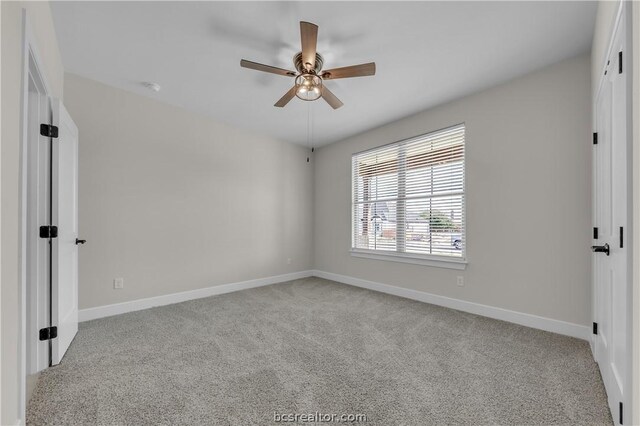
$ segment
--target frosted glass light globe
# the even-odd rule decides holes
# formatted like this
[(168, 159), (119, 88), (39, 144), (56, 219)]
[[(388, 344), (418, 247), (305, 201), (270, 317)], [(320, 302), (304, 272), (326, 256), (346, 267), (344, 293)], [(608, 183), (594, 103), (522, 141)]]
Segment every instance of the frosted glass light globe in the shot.
[(296, 96), (301, 99), (307, 101), (313, 101), (319, 99), (322, 94), (322, 79), (314, 74), (302, 74), (296, 77), (295, 84), (297, 88), (296, 91)]

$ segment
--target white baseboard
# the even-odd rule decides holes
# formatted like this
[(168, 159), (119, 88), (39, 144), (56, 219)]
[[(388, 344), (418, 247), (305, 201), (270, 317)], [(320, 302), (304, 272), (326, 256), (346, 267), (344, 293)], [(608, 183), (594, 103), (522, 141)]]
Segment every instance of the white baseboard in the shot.
[(322, 278), (389, 294), (462, 311), (525, 326), (590, 341), (590, 329), (586, 326), (538, 316), (490, 306), (437, 295), (429, 293), (356, 278), (317, 270), (312, 270), (312, 275)]
[(105, 317), (167, 305), (222, 294), (289, 281), (309, 277), (312, 275), (311, 271), (300, 271), (281, 275), (268, 277), (233, 283), (225, 284), (194, 290), (147, 298), (114, 304), (79, 310), (78, 315), (79, 322), (91, 320)]
[(80, 322), (161, 306), (263, 286), (314, 276), (342, 283), (398, 296), (496, 319), (551, 332), (578, 338), (591, 342), (591, 336), (589, 327), (543, 317), (461, 300), (419, 291), (318, 270), (307, 270), (298, 272), (263, 278), (221, 285), (200, 289), (91, 308), (79, 310), (79, 318)]

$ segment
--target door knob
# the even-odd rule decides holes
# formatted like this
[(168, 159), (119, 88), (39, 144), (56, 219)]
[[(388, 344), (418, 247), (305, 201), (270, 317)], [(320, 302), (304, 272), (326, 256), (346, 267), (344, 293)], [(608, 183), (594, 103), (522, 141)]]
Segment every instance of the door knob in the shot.
[(75, 243), (77, 245), (81, 244), (85, 244), (86, 242), (86, 240), (76, 238)]
[(610, 247), (608, 243), (606, 243), (602, 246), (592, 246), (591, 248), (593, 252), (598, 253), (605, 253), (608, 257), (610, 254)]

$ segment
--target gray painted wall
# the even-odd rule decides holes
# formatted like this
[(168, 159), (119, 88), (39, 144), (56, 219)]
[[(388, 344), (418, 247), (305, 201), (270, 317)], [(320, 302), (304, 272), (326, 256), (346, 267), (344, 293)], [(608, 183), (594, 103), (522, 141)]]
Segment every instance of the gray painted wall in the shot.
[[(232, 128), (179, 108), (67, 73), (65, 80), (65, 103), (80, 132), (79, 165), (79, 233), (88, 243), (80, 248), (79, 305), (81, 309), (309, 269), (312, 265), (312, 230), (313, 164), (306, 162), (308, 151), (302, 147)], [(116, 276), (124, 278), (124, 289), (113, 290), (113, 280)]]
[[(590, 323), (590, 237), (591, 231), (590, 56), (584, 54), (493, 88), (423, 112), (319, 149), (316, 156), (315, 175), (315, 269), (388, 284), (583, 325)], [(466, 165), (467, 255), (469, 263), (465, 271), (356, 258), (349, 255), (351, 240), (350, 206), (351, 188), (350, 178), (352, 153), (446, 127), (460, 122), (466, 122)], [(457, 287), (457, 275), (465, 276), (465, 287)]]

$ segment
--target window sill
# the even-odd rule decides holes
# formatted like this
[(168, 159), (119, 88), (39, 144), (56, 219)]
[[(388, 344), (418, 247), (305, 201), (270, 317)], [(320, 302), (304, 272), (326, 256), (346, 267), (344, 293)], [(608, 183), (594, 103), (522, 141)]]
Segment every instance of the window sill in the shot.
[(428, 258), (419, 256), (401, 255), (391, 253), (384, 253), (361, 250), (351, 249), (350, 252), (351, 256), (360, 258), (413, 264), (451, 269), (462, 270), (466, 269), (467, 261), (463, 259), (444, 259), (440, 257), (436, 258)]

